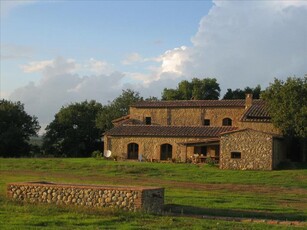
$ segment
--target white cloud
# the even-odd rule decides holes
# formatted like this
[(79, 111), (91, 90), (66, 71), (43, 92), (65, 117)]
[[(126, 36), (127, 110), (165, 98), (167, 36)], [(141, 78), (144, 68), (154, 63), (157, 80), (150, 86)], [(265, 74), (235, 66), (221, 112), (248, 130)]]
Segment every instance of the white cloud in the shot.
[(143, 62), (144, 60), (141, 55), (135, 52), (130, 54), (122, 61), (123, 66), (124, 65), (129, 65), (139, 62)]
[(1, 18), (6, 16), (14, 9), (18, 7), (25, 6), (23, 5), (31, 4), (37, 2), (37, 0), (21, 0), (23, 1), (17, 0), (1, 0), (0, 3), (0, 12)]
[(4, 99), (8, 100), (10, 95), (8, 92), (4, 91), (1, 90), (0, 93), (0, 100), (3, 99)]
[(87, 70), (95, 74), (102, 74), (100, 73), (108, 74), (112, 73), (114, 70), (113, 66), (109, 64), (105, 61), (96, 60), (93, 58), (92, 58), (84, 64), (83, 67), (84, 70)]
[(283, 9), (289, 7), (296, 7), (307, 6), (307, 1), (303, 0), (285, 0), (281, 1), (271, 1), (267, 3), (273, 5), (271, 6), (277, 9)]
[(146, 63), (161, 62), (161, 57), (149, 57), (145, 58), (143, 57), (139, 54), (135, 52), (126, 56), (126, 57), (121, 63), (124, 65), (136, 65), (142, 63)]
[[(73, 59), (65, 59), (62, 57), (58, 57), (53, 60), (34, 61), (29, 63), (25, 65), (20, 66), (22, 70), (26, 73), (42, 72), (47, 71), (53, 71), (52, 75), (58, 75), (64, 73), (81, 73), (85, 75), (90, 74), (109, 74), (115, 71), (114, 70), (113, 66), (105, 61), (97, 60), (93, 58), (83, 61), (77, 61)], [(65, 65), (62, 64), (65, 63)]]
[(2, 44), (1, 42), (1, 48), (0, 46), (1, 52), (1, 54), (0, 59), (4, 61), (6, 60), (25, 59), (30, 58), (34, 51), (33, 48), (27, 46), (14, 44)]
[(43, 70), (48, 66), (51, 66), (53, 64), (53, 60), (46, 60), (44, 61), (38, 61), (30, 62), (30, 63), (26, 65), (22, 65), (21, 67), (24, 72), (27, 73), (39, 72)]
[(55, 113), (63, 106), (73, 102), (94, 99), (105, 104), (110, 100), (119, 95), (123, 86), (122, 82), (123, 74), (118, 72), (114, 72), (111, 74), (100, 74), (88, 76), (81, 76), (75, 74), (78, 64), (77, 62), (71, 59), (66, 59), (59, 57), (52, 60), (31, 63), (25, 67), (30, 72), (38, 71), (42, 73), (42, 77), (38, 83), (31, 82), (24, 87), (17, 88), (10, 96), (10, 99), (16, 101), (18, 100), (25, 104), (25, 107), (28, 112), (37, 116), (42, 126), (44, 127), (52, 120)]
[(187, 59), (187, 52), (184, 52), (188, 49), (186, 48), (188, 47), (182, 46), (181, 47), (166, 51), (160, 58), (162, 63), (161, 66), (161, 73), (168, 72), (172, 72), (176, 74), (182, 74), (182, 65)]
[(201, 20), (198, 31), (192, 39), (193, 45), (184, 50), (180, 49), (175, 49), (170, 52), (165, 54), (165, 60), (162, 64), (162, 71), (169, 71), (190, 77), (216, 77), (221, 86), (226, 88), (230, 87), (235, 88), (248, 86), (254, 86), (259, 83), (264, 87), (268, 86), (269, 82), (272, 82), (274, 77), (283, 78), (292, 75), (303, 76), (307, 71), (307, 29), (306, 25), (307, 21), (307, 2), (291, 1), (216, 1), (209, 14)]

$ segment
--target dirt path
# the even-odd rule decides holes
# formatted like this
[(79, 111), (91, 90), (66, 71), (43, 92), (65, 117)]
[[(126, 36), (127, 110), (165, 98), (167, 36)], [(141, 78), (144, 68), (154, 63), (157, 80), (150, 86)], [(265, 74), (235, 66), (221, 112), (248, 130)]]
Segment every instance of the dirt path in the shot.
[(292, 226), (301, 227), (307, 227), (307, 223), (306, 222), (298, 221), (284, 221), (269, 219), (250, 218), (232, 217), (209, 216), (207, 215), (187, 215), (175, 214), (171, 214), (167, 216), (184, 217), (182, 216), (187, 217), (195, 218), (212, 220), (223, 221), (228, 221), (246, 223), (264, 223), (272, 225)]
[[(84, 175), (80, 175), (57, 172), (51, 172), (53, 173), (39, 171), (27, 170), (5, 170), (0, 172), (0, 177), (5, 178), (13, 175), (15, 178), (19, 176), (22, 178), (27, 177), (34, 177), (36, 181), (46, 180), (50, 180), (46, 178), (51, 178), (56, 181), (63, 182), (73, 183), (82, 181), (86, 184), (94, 183), (116, 185), (131, 185), (138, 186), (136, 185), (149, 186), (159, 186), (167, 188), (173, 188), (206, 191), (223, 190), (227, 190), (231, 192), (245, 193), (280, 194), (278, 195), (287, 194), (307, 195), (307, 189), (299, 188), (292, 188), (278, 187), (263, 185), (231, 184), (218, 184), (181, 181), (173, 181), (156, 178), (151, 178), (140, 176), (136, 178), (119, 176), (121, 177), (112, 176), (108, 176), (100, 174)], [(210, 209), (209, 211), (203, 208), (202, 212), (190, 212), (191, 213), (205, 213), (203, 214), (189, 214), (189, 211), (183, 214), (179, 212), (182, 208), (181, 206), (177, 206), (177, 211), (174, 204), (170, 212), (167, 210), (165, 215), (180, 217), (180, 216), (213, 220), (258, 223), (263, 223), (275, 225), (292, 226), (301, 226), (306, 227), (307, 223), (300, 221), (283, 221), (275, 219), (274, 214), (269, 214), (270, 219), (261, 219), (261, 216), (258, 218), (234, 217), (235, 216), (244, 216), (242, 215), (227, 215), (224, 210), (218, 210)], [(214, 216), (204, 214), (206, 213), (220, 213), (220, 215)], [(252, 210), (254, 214), (258, 213), (261, 215), (262, 211), (258, 211)], [(307, 196), (302, 202), (302, 206), (307, 200)], [(240, 212), (240, 210), (229, 210), (235, 212)], [(245, 209), (242, 213), (249, 213)], [(165, 206), (172, 206), (171, 204)]]
[(38, 180), (42, 180), (42, 178), (55, 178), (60, 181), (64, 179), (65, 182), (70, 181), (83, 181), (86, 183), (91, 183), (91, 181), (101, 181), (101, 184), (128, 185), (132, 185), (159, 186), (169, 188), (191, 189), (194, 190), (203, 190), (207, 191), (214, 190), (228, 190), (234, 192), (240, 192), (263, 193), (261, 194), (268, 193), (288, 194), (307, 195), (307, 189), (299, 188), (290, 188), (262, 185), (234, 184), (224, 184), (204, 183), (194, 182), (178, 181), (166, 180), (155, 178), (151, 178), (139, 176), (138, 178), (125, 177), (123, 176), (118, 177), (114, 176), (112, 177), (101, 174), (93, 175), (85, 175), (87, 176), (73, 174), (54, 172), (51, 173), (47, 172), (28, 170), (13, 171), (7, 170), (5, 171), (0, 171), (0, 175), (4, 177), (13, 175), (30, 176), (38, 177)]

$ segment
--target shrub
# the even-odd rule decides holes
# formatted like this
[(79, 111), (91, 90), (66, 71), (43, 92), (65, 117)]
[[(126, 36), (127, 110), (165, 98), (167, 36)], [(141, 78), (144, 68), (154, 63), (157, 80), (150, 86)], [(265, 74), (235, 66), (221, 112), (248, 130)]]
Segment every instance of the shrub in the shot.
[(206, 160), (206, 163), (210, 166), (214, 166), (215, 164), (215, 160), (214, 160), (210, 157), (209, 156)]
[(92, 157), (97, 159), (101, 159), (103, 155), (101, 151), (97, 150), (92, 152)]

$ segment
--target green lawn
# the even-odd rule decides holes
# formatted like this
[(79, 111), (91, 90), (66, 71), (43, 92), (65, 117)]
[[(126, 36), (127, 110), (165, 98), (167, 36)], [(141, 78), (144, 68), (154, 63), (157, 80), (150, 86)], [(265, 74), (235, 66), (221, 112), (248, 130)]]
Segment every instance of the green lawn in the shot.
[[(206, 215), (218, 217), (239, 217), (307, 222), (307, 169), (271, 171), (239, 171), (223, 170), (205, 165), (162, 163), (128, 162), (116, 162), (107, 160), (87, 159), (6, 159), (0, 158), (0, 229), (7, 229), (142, 229), (269, 229), (280, 229), (303, 228), (302, 223), (295, 225), (242, 222), (204, 219), (200, 215)], [(142, 213), (129, 213), (113, 210), (100, 209), (94, 210), (86, 209), (24, 204), (6, 200), (6, 184), (10, 182), (23, 182), (25, 181), (43, 181), (94, 184), (143, 185), (165, 187), (165, 210), (163, 215), (154, 215)]]

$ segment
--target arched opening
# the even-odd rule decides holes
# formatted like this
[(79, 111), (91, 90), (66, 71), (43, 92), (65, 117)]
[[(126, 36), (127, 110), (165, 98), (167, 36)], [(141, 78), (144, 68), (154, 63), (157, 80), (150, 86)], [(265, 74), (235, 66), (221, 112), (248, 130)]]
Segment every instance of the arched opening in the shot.
[(138, 144), (134, 143), (130, 143), (129, 145), (128, 143), (128, 157), (126, 158), (131, 159), (136, 159), (137, 161), (138, 157), (138, 154), (139, 148)]
[(222, 126), (232, 126), (232, 119), (228, 118), (224, 118), (222, 122)]
[(162, 146), (161, 144), (160, 156), (160, 160), (165, 160), (172, 159), (172, 145), (168, 144), (163, 144)]

